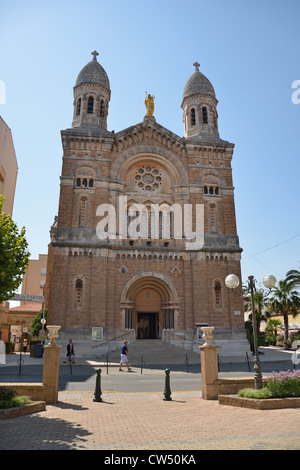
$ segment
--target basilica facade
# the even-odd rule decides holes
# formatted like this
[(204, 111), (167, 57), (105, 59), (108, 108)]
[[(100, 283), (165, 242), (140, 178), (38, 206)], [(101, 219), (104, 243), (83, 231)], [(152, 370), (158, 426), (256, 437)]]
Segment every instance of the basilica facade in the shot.
[(229, 340), (245, 335), (241, 285), (233, 291), (228, 289), (224, 282), (227, 275), (233, 273), (241, 279), (240, 264), (241, 251), (237, 234), (231, 162), (235, 145), (220, 138), (218, 128), (217, 100), (212, 84), (200, 71), (198, 62), (193, 65), (195, 69), (184, 86), (181, 104), (185, 137), (181, 137), (156, 122), (153, 97), (149, 93), (145, 101), (145, 115), (142, 121), (118, 132), (107, 130), (107, 119), (111, 93), (109, 79), (94, 51), (92, 60), (79, 73), (74, 88), (74, 105), (72, 127), (61, 132), (63, 154), (58, 215), (51, 229), (51, 240), (49, 244), (46, 289), (48, 309), (48, 323), (60, 325), (62, 330), (92, 334), (93, 329), (102, 327), (104, 339), (132, 331), (136, 339), (163, 338), (165, 330), (195, 340), (200, 325), (214, 326), (216, 338)]

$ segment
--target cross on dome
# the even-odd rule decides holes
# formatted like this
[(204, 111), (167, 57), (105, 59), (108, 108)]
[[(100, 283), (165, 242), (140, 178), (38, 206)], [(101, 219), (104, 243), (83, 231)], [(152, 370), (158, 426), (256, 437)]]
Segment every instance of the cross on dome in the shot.
[(195, 66), (195, 71), (199, 71), (200, 64), (197, 62), (196, 62), (192, 65)]
[(94, 57), (93, 58), (94, 61), (97, 61), (97, 57), (99, 54), (96, 50), (91, 53)]

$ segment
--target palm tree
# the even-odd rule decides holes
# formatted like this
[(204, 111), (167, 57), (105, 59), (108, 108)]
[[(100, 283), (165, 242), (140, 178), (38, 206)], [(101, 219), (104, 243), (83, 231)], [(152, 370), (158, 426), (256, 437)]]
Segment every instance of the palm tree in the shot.
[(300, 271), (296, 270), (289, 270), (286, 275), (286, 279), (285, 279), (289, 286), (293, 287), (291, 288), (296, 288), (300, 287)]
[(278, 319), (274, 318), (269, 319), (269, 320), (265, 330), (266, 334), (267, 332), (269, 344), (271, 344), (276, 345), (278, 333), (279, 329), (280, 331), (281, 321)]
[[(257, 329), (257, 333), (259, 333), (260, 329), (260, 323), (263, 321), (267, 321), (268, 318), (270, 318), (271, 314), (268, 310), (268, 299), (264, 296), (264, 292), (262, 291), (256, 291), (254, 294), (255, 309)], [(251, 301), (249, 296), (245, 296), (244, 298), (247, 302), (245, 305), (245, 311), (250, 311), (252, 312), (249, 316), (249, 319), (252, 320), (252, 314), (253, 314)]]
[(286, 279), (278, 282), (278, 287), (275, 287), (273, 293), (273, 297), (269, 299), (269, 304), (271, 309), (277, 313), (282, 315), (284, 319), (284, 325), (285, 335), (284, 342), (286, 348), (288, 344), (288, 315), (291, 314), (294, 318), (298, 313), (300, 306), (300, 296), (298, 292), (293, 290), (292, 291), (293, 287)]

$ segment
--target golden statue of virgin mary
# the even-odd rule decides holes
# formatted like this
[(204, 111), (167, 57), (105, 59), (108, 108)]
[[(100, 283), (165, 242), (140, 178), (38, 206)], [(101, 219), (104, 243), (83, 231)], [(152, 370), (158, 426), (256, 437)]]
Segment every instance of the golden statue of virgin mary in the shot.
[(145, 104), (147, 112), (146, 111), (146, 116), (149, 117), (153, 116), (154, 112), (154, 102), (155, 96), (152, 95), (146, 92)]

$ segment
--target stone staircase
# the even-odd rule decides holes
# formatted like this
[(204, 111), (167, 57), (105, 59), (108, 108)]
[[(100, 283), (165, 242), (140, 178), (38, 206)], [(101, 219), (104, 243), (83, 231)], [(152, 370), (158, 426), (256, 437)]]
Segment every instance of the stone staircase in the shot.
[[(147, 368), (152, 365), (159, 365), (163, 366), (177, 365), (183, 367), (187, 365), (200, 365), (200, 354), (199, 345), (204, 343), (204, 341), (195, 342), (189, 339), (185, 339), (184, 334), (171, 335), (167, 335), (167, 340), (172, 340), (171, 344), (160, 339), (134, 340), (134, 330), (127, 331), (124, 335), (124, 331), (120, 331), (120, 334), (102, 342), (92, 341), (90, 330), (62, 330), (57, 341), (58, 344), (62, 346), (61, 353), (61, 357), (65, 359), (66, 353), (66, 346), (68, 342), (68, 338), (72, 338), (74, 343), (76, 359), (82, 358), (84, 359), (99, 360), (105, 364), (107, 363), (107, 354), (109, 364), (119, 364), (121, 347), (125, 337), (129, 342), (130, 365), (140, 367), (143, 361), (143, 366)], [(218, 345), (218, 355), (220, 363), (235, 362), (245, 362), (246, 358), (246, 353), (250, 354), (249, 343), (242, 335), (235, 335), (234, 339), (215, 334), (213, 344)]]
[[(130, 366), (137, 367), (141, 367), (142, 363), (145, 368), (157, 365), (164, 367), (175, 365), (180, 366), (200, 365), (200, 351), (198, 352), (189, 351), (180, 347), (170, 344), (158, 339), (151, 339), (147, 340), (136, 340), (128, 345), (128, 350), (130, 357), (129, 362)], [(104, 364), (108, 360), (109, 364), (120, 364), (120, 349), (110, 352), (109, 353), (98, 356), (98, 359), (103, 360)]]

